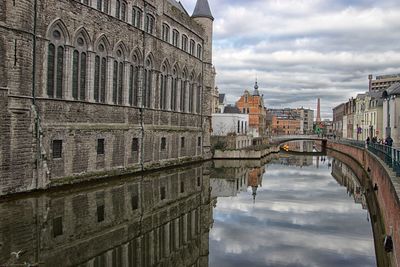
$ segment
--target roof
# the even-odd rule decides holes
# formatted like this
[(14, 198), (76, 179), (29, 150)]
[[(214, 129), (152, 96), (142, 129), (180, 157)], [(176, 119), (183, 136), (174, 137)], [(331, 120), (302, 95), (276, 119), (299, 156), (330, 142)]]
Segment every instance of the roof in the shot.
[(396, 83), (392, 85), (386, 90), (388, 94), (389, 95), (400, 95), (400, 83)]
[(192, 15), (193, 18), (198, 17), (203, 17), (208, 18), (212, 20), (214, 20), (214, 18), (211, 12), (210, 6), (209, 5), (208, 0), (197, 0), (197, 2), (194, 11)]
[(225, 100), (225, 94), (219, 94), (219, 104), (223, 104)]
[(241, 113), (239, 109), (235, 106), (229, 105), (224, 108), (224, 113), (235, 114), (239, 114)]
[(188, 12), (186, 10), (180, 1), (179, 2), (175, 0), (168, 0), (168, 2), (169, 2), (175, 7), (181, 11), (189, 16)]

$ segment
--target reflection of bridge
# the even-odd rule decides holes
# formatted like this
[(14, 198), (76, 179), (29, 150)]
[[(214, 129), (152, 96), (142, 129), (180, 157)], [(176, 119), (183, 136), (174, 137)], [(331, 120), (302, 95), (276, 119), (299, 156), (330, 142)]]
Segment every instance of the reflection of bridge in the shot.
[(286, 151), (282, 150), (281, 153), (291, 155), (296, 155), (313, 156), (325, 156), (327, 155), (326, 151), (321, 152), (317, 151), (319, 152), (307, 152), (291, 151)]
[(271, 137), (270, 141), (272, 144), (279, 145), (289, 142), (296, 141), (321, 141), (321, 151), (317, 152), (301, 152), (289, 151), (286, 153), (299, 154), (316, 155), (314, 156), (322, 155), (326, 155), (327, 138), (322, 138), (316, 135), (282, 135), (280, 136)]

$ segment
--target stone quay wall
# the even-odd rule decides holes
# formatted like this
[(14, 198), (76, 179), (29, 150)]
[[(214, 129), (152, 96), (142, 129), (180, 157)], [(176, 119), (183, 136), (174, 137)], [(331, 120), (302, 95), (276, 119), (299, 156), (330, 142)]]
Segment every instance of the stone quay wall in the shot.
[(395, 187), (399, 182), (399, 178), (388, 168), (386, 164), (377, 157), (368, 151), (368, 150), (353, 146), (341, 144), (339, 143), (328, 141), (327, 147), (331, 149), (347, 155), (355, 160), (369, 173), (369, 177), (372, 184), (373, 185), (377, 184), (378, 189), (375, 193), (384, 223), (386, 234), (391, 235), (394, 243), (394, 250), (392, 254), (392, 258), (393, 266), (400, 266), (400, 203), (398, 194), (396, 192)]

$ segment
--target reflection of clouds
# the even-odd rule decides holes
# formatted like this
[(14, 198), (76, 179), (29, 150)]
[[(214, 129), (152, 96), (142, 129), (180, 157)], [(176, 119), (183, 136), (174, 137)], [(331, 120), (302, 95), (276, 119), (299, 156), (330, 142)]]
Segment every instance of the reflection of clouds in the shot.
[(308, 168), (290, 170), (277, 165), (269, 165), (268, 170), (263, 179), (263, 188), (259, 188), (256, 203), (253, 205), (250, 190), (247, 195), (241, 194), (237, 198), (223, 199), (218, 199), (218, 205), (214, 212), (214, 227), (210, 234), (210, 266), (329, 266), (375, 266), (375, 255), (371, 227), (366, 220), (366, 212), (348, 196), (345, 188), (341, 188), (329, 174), (329, 169), (324, 170)]

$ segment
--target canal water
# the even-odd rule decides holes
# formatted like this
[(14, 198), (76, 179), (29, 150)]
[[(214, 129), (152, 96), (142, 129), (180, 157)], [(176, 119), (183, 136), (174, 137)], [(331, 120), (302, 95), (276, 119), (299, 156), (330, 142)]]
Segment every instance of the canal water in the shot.
[(7, 199), (0, 200), (0, 266), (18, 266), (14, 264), (41, 264), (38, 266), (82, 266), (89, 267), (112, 266), (196, 266), (200, 267), (251, 266), (349, 266), (356, 267), (376, 266), (373, 234), (367, 204), (365, 189), (347, 166), (339, 161), (329, 157), (299, 156), (278, 154), (262, 161), (217, 161), (131, 177), (124, 177)]

